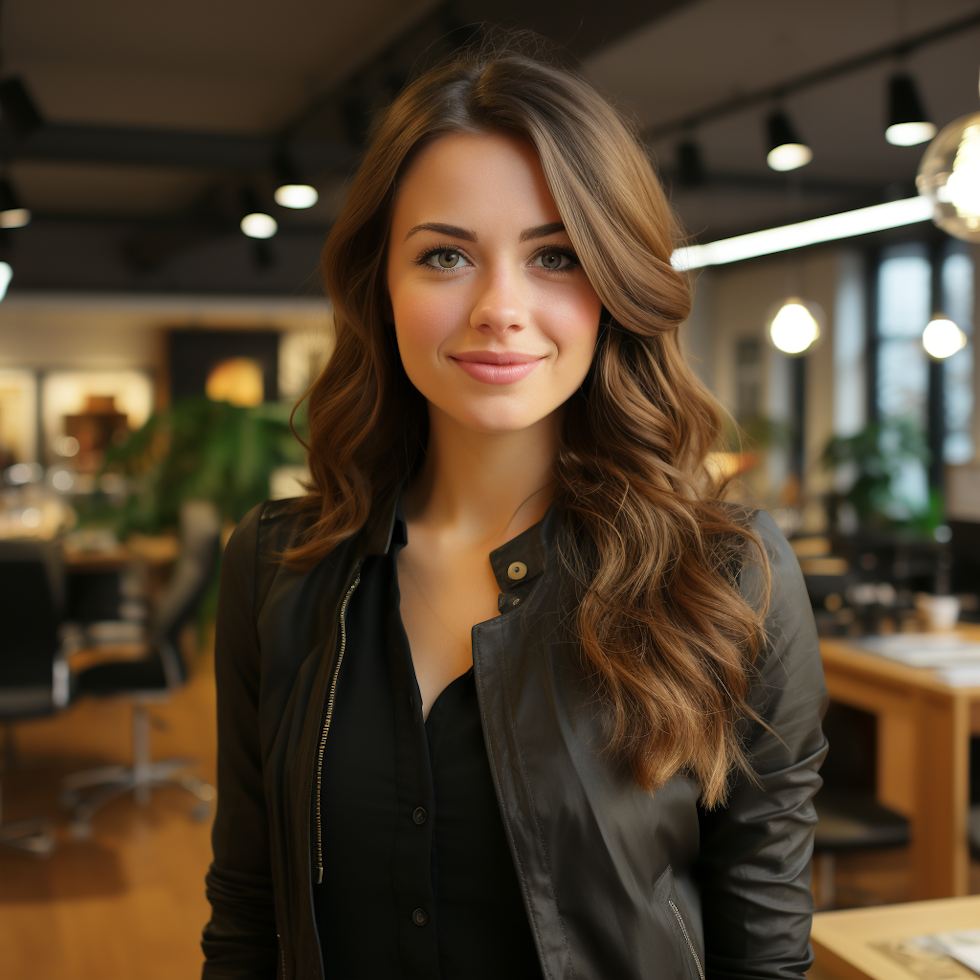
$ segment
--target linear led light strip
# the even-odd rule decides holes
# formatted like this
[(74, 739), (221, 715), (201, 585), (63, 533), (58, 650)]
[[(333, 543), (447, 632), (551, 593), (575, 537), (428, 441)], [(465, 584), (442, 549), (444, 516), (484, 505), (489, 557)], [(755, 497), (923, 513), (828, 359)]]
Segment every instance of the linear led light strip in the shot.
[(716, 241), (677, 249), (672, 254), (672, 266), (681, 271), (713, 265), (725, 264), (820, 243), (854, 237), (932, 219), (934, 206), (926, 197), (918, 196), (913, 198), (899, 200)]

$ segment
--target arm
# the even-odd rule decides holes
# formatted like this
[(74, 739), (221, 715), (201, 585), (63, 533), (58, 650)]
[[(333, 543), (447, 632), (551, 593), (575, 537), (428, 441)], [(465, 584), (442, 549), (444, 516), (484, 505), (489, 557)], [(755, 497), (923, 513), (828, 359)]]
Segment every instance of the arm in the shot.
[(205, 980), (224, 978), (275, 977), (277, 966), (277, 940), (270, 865), (269, 840), (258, 729), (260, 658), (253, 611), (260, 507), (250, 512), (237, 527), (225, 550), (221, 574), (216, 631), (215, 659), (218, 731), (218, 803), (212, 838), (214, 858), (204, 882), (213, 913), (203, 933), (202, 945), (206, 960), (203, 973)]
[[(809, 935), (813, 904), (809, 881), (815, 814), (812, 798), (822, 782), (817, 772), (828, 747), (820, 725), (828, 701), (812, 612), (800, 569), (790, 546), (768, 515), (760, 513), (753, 524), (768, 553), (773, 584), (766, 623), (767, 643), (759, 655), (748, 703), (772, 730), (753, 722), (745, 726), (745, 747), (758, 782), (741, 774), (735, 779), (727, 806), (700, 812), (701, 852), (698, 865), (706, 948), (706, 974), (709, 980), (746, 980), (750, 978), (802, 978), (812, 962)], [(758, 566), (748, 565), (742, 571), (742, 592), (749, 603), (762, 594), (763, 578)]]

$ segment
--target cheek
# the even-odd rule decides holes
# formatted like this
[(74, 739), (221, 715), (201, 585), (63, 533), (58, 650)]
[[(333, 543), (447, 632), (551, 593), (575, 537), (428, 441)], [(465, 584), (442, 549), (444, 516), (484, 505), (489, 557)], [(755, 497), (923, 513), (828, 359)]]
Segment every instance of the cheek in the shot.
[(598, 328), (602, 307), (601, 301), (594, 291), (590, 287), (568, 293), (555, 303), (551, 312), (551, 318), (554, 325), (553, 338), (569, 369), (586, 372), (591, 362), (598, 334)]
[(459, 325), (462, 308), (459, 298), (452, 296), (449, 290), (438, 291), (421, 288), (404, 288), (393, 292), (391, 297), (396, 333), (403, 361), (417, 363), (434, 360), (440, 346)]

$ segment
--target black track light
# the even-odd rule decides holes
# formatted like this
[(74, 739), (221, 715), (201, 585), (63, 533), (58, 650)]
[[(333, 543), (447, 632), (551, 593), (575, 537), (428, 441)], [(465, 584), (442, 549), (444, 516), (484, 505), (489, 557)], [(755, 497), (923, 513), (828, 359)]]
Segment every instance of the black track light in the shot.
[(23, 207), (11, 183), (6, 177), (1, 177), (0, 182), (0, 229), (18, 228), (27, 225), (31, 219), (31, 214), (29, 210)]
[(0, 81), (0, 108), (4, 122), (16, 136), (22, 138), (44, 125), (44, 120), (21, 78), (16, 75)]
[(268, 239), (275, 235), (278, 230), (278, 225), (273, 217), (261, 209), (254, 191), (250, 188), (245, 188), (242, 193), (241, 200), (241, 209), (242, 217), (240, 222), (241, 231), (247, 236), (254, 239)]
[(677, 145), (677, 160), (679, 183), (686, 187), (696, 187), (702, 185), (705, 181), (705, 177), (700, 150), (698, 143), (692, 139), (688, 139)]
[(768, 146), (767, 162), (771, 169), (783, 172), (796, 169), (809, 163), (813, 155), (811, 148), (801, 139), (784, 111), (776, 110), (770, 114), (767, 122)]
[(302, 180), (293, 164), (291, 157), (284, 151), (280, 151), (273, 160), (277, 186), (274, 195), (275, 202), (283, 207), (294, 209), (304, 209), (314, 206), (318, 200), (318, 194), (315, 188)]
[(927, 117), (912, 77), (905, 73), (899, 73), (892, 76), (889, 83), (888, 114), (888, 123), (885, 133), (886, 140), (892, 145), (905, 146), (915, 145), (931, 140), (936, 134), (936, 127)]

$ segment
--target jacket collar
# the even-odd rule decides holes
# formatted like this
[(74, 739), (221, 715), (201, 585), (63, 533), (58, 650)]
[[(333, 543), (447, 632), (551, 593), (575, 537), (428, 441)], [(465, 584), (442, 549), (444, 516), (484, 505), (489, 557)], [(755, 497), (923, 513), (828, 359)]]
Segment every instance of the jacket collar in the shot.
[[(536, 579), (544, 571), (547, 555), (554, 539), (557, 523), (557, 510), (553, 502), (548, 508), (542, 520), (528, 528), (489, 554), (492, 569), (502, 593), (509, 592)], [(407, 526), (404, 514), (402, 498), (407, 480), (387, 494), (372, 510), (364, 529), (364, 555), (388, 554), (393, 543), (402, 547), (407, 541)]]

